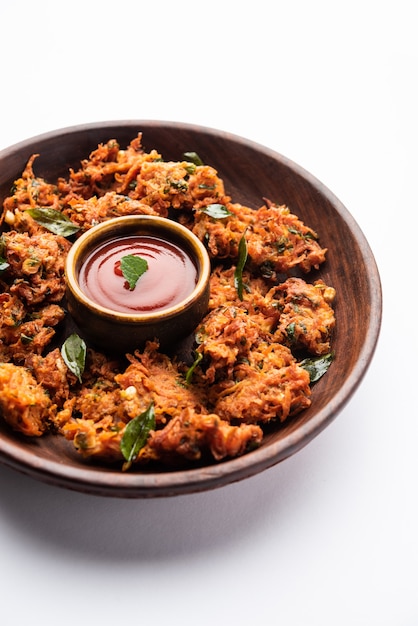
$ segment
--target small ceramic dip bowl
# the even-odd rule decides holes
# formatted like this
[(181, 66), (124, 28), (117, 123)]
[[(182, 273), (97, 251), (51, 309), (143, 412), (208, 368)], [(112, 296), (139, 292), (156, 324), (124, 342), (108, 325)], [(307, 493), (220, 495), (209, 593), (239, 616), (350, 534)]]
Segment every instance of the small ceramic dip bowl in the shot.
[(87, 341), (99, 349), (109, 352), (131, 352), (143, 346), (147, 340), (157, 339), (162, 347), (170, 346), (193, 332), (207, 311), (209, 295), (210, 261), (206, 249), (196, 236), (184, 226), (167, 218), (144, 215), (136, 215), (110, 219), (93, 227), (80, 236), (70, 249), (66, 262), (67, 300), (69, 313)]

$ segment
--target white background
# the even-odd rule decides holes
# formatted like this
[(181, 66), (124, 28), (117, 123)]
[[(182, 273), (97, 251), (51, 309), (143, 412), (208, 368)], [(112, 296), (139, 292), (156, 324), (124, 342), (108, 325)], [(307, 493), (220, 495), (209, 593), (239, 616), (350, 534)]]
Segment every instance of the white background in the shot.
[(414, 16), (414, 1), (260, 0), (252, 2), (157, 0), (81, 2), (5, 1), (0, 4), (0, 148), (59, 127), (88, 122), (119, 119), (158, 119), (190, 122), (229, 131), (265, 145), (296, 161), (331, 189), (355, 217), (374, 251), (383, 283), (384, 313), (380, 339), (374, 360), (358, 392), (330, 427), (299, 453), (279, 465), (245, 481), (207, 493), (156, 500), (115, 500), (75, 493), (40, 483), (0, 466), (0, 622), (2, 626), (92, 624), (250, 625), (317, 626), (416, 626), (418, 622), (418, 449), (417, 310), (413, 303), (417, 293), (418, 69), (417, 21)]

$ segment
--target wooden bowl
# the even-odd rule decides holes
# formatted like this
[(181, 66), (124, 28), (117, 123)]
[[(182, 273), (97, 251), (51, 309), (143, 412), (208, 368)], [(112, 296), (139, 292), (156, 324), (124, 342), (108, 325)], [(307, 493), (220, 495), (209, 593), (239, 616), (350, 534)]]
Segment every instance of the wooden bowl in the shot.
[(196, 151), (204, 162), (216, 168), (233, 200), (255, 208), (262, 206), (264, 197), (288, 207), (319, 234), (321, 243), (328, 248), (327, 260), (317, 275), (336, 290), (336, 325), (333, 347), (335, 359), (328, 373), (313, 386), (311, 407), (269, 432), (259, 448), (241, 457), (208, 466), (178, 471), (142, 471), (126, 472), (84, 463), (64, 438), (51, 436), (28, 440), (14, 433), (0, 420), (0, 460), (3, 464), (51, 484), (94, 494), (121, 497), (156, 497), (203, 491), (246, 478), (282, 461), (305, 446), (335, 418), (357, 389), (372, 359), (380, 331), (382, 308), (380, 279), (373, 254), (361, 230), (346, 208), (325, 186), (299, 166), (272, 150), (226, 132), (181, 123), (133, 120), (90, 124), (61, 129), (22, 142), (0, 152), (0, 201), (9, 194), (13, 182), (20, 175), (32, 153), (41, 154), (36, 161), (36, 174), (52, 181), (75, 166), (102, 142), (115, 138), (123, 148), (142, 130), (144, 150), (156, 149), (168, 160), (181, 160), (185, 151)]

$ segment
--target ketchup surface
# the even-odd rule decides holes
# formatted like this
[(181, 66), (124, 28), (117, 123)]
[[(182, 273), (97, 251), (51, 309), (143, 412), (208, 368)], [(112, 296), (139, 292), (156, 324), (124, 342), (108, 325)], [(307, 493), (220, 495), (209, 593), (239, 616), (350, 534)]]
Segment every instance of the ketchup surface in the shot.
[[(107, 241), (90, 253), (80, 268), (79, 279), (79, 286), (89, 298), (102, 306), (115, 311), (125, 313), (154, 312), (166, 309), (185, 299), (194, 289), (198, 280), (197, 268), (189, 255), (177, 245), (153, 236), (139, 235), (122, 237)], [(147, 261), (149, 267), (139, 278), (133, 290), (131, 290), (120, 269), (120, 260), (127, 255), (138, 255)]]

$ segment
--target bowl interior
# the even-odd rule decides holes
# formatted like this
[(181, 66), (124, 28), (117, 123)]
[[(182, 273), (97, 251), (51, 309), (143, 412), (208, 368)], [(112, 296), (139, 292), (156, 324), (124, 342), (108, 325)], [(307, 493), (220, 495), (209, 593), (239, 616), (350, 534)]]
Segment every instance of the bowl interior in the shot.
[(147, 497), (191, 492), (216, 487), (251, 475), (281, 461), (305, 445), (333, 420), (355, 391), (362, 379), (372, 358), (379, 334), (381, 319), (381, 290), (379, 276), (373, 255), (362, 232), (348, 211), (334, 195), (314, 177), (300, 167), (274, 151), (228, 133), (185, 124), (155, 121), (128, 121), (86, 125), (52, 132), (11, 147), (0, 153), (0, 201), (8, 194), (13, 183), (23, 170), (29, 157), (35, 152), (41, 154), (35, 163), (35, 174), (52, 181), (75, 166), (102, 142), (115, 138), (123, 148), (142, 130), (144, 150), (158, 149), (166, 160), (181, 160), (185, 151), (196, 151), (205, 163), (216, 168), (233, 200), (254, 208), (261, 207), (264, 198), (286, 205), (319, 234), (321, 244), (328, 248), (327, 261), (318, 272), (309, 274), (310, 282), (320, 277), (337, 291), (335, 306), (337, 322), (332, 346), (335, 353), (335, 359), (329, 371), (313, 388), (311, 408), (270, 431), (259, 449), (237, 459), (210, 466), (180, 471), (124, 473), (83, 463), (70, 446), (60, 438), (45, 437), (35, 441), (19, 438), (0, 421), (0, 461), (51, 483), (97, 494), (130, 497)]

